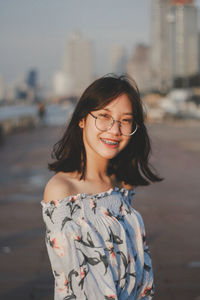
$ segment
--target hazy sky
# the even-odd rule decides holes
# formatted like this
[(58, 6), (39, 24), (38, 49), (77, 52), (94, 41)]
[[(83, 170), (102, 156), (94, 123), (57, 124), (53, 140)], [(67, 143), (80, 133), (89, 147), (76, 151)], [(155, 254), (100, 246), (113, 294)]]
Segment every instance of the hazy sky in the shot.
[(97, 63), (96, 67), (99, 74), (109, 72), (108, 63), (106, 54), (110, 45), (115, 44), (121, 44), (125, 46), (130, 54), (136, 43), (143, 42), (148, 44), (150, 40), (150, 14), (149, 10), (150, 6), (150, 0), (44, 0), (0, 0), (0, 73), (3, 77), (5, 82), (9, 82), (22, 77), (27, 70), (33, 67), (39, 69), (40, 78), (42, 82), (48, 82), (51, 78), (54, 71), (58, 70), (61, 66), (66, 43), (72, 31), (81, 31), (83, 36), (94, 41)]

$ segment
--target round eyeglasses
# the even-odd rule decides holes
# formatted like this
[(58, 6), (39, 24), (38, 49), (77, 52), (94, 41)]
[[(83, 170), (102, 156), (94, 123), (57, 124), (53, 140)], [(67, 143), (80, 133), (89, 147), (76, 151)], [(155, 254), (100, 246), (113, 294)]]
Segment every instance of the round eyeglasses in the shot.
[(95, 120), (95, 125), (98, 130), (103, 131), (107, 131), (111, 129), (115, 123), (116, 121), (117, 123), (118, 121), (121, 134), (125, 136), (130, 136), (134, 134), (137, 130), (139, 126), (137, 124), (132, 118), (125, 118), (121, 121), (116, 120), (110, 115), (105, 113), (101, 113), (96, 116), (91, 113), (90, 114)]

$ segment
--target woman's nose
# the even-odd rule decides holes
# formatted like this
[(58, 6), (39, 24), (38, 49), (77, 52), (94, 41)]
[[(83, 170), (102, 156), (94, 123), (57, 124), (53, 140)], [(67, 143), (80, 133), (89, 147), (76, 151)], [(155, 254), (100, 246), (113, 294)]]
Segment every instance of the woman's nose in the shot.
[(112, 134), (119, 135), (121, 135), (121, 122), (116, 120), (115, 120), (113, 125), (110, 129), (109, 132), (112, 132)]

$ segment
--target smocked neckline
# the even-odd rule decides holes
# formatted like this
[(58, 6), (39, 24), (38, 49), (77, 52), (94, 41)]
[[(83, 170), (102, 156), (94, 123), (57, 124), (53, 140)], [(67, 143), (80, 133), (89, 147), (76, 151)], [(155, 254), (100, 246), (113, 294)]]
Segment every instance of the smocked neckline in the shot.
[[(56, 201), (59, 204), (66, 200), (69, 200), (73, 198), (80, 199), (90, 198), (91, 199), (99, 199), (110, 195), (114, 192), (118, 192), (127, 194), (130, 193), (135, 194), (135, 189), (128, 189), (124, 187), (120, 188), (116, 186), (114, 187), (102, 192), (90, 194), (91, 193), (79, 193), (72, 195), (67, 196), (61, 199)], [(40, 202), (42, 206), (55, 205), (55, 204), (54, 200), (48, 201), (50, 202), (46, 202), (43, 200)]]

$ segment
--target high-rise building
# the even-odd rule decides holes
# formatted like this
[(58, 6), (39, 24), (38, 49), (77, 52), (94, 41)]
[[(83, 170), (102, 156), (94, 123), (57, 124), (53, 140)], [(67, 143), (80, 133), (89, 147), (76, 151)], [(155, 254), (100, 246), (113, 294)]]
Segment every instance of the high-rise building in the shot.
[(198, 57), (199, 55), (199, 47), (198, 38), (199, 40), (198, 31), (198, 12), (197, 7), (192, 3), (195, 1), (189, 0), (172, 0), (171, 3), (170, 16), (171, 14), (171, 28), (170, 32), (171, 42), (170, 40), (171, 48), (171, 56), (172, 60), (171, 69), (173, 77), (188, 77), (197, 74), (199, 71)]
[(78, 33), (73, 33), (68, 41), (64, 57), (64, 63), (63, 70), (67, 77), (72, 82), (73, 90), (73, 94), (76, 96), (80, 96), (80, 95), (88, 85), (92, 82), (93, 78), (93, 46), (92, 42), (82, 37), (82, 35)]
[(4, 99), (5, 95), (5, 86), (3, 78), (4, 77), (0, 75), (0, 102)]
[(189, 76), (197, 74), (199, 71), (199, 54), (198, 31), (198, 11), (193, 0), (151, 0), (151, 63), (153, 87), (163, 91), (171, 87), (172, 87), (174, 79), (178, 77), (183, 77), (188, 78)]
[(25, 82), (26, 81), (28, 87), (33, 88), (33, 89), (37, 88), (38, 82), (38, 74), (37, 70), (33, 69), (32, 69), (29, 71), (28, 72)]
[(152, 87), (156, 89), (163, 90), (167, 89), (171, 84), (170, 72), (169, 65), (169, 29), (168, 22), (169, 4), (169, 0), (152, 0), (151, 3), (151, 60), (152, 82)]
[(23, 87), (18, 87), (18, 97), (21, 98), (25, 98), (30, 101), (37, 101), (37, 100), (39, 96), (39, 90), (38, 75), (38, 71), (34, 69), (30, 69), (32, 70), (29, 70), (25, 79), (26, 86), (25, 91)]
[(127, 72), (136, 82), (141, 92), (145, 92), (149, 90), (151, 87), (152, 79), (151, 81), (150, 70), (150, 62), (149, 47), (145, 45), (139, 43), (136, 47), (132, 57), (128, 63), (127, 64)]
[(71, 79), (62, 71), (56, 71), (53, 78), (53, 92), (55, 97), (68, 97), (73, 96), (73, 88)]

